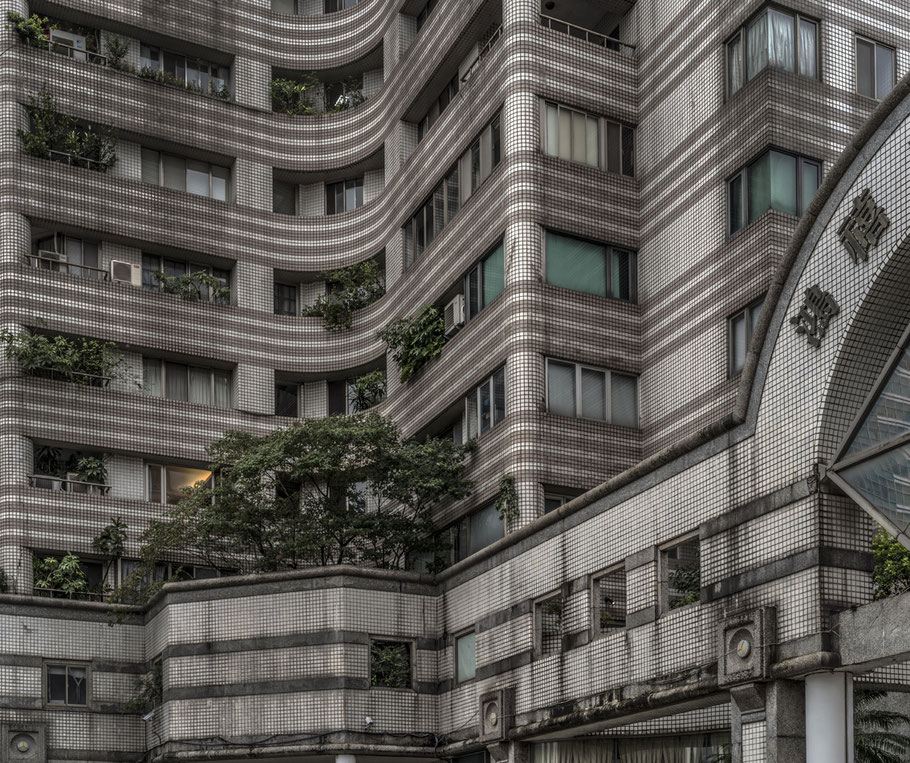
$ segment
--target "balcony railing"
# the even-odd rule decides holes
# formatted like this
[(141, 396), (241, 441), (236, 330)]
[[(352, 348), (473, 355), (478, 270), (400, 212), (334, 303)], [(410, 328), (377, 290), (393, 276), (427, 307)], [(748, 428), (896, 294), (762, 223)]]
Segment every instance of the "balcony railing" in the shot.
[(91, 266), (72, 264), (60, 258), (65, 256), (53, 251), (40, 250), (35, 254), (28, 254), (30, 264), (36, 268), (69, 274), (100, 281), (109, 280), (109, 273), (104, 269)]
[(87, 386), (105, 388), (109, 386), (112, 377), (102, 376), (76, 371), (64, 371), (58, 368), (38, 366), (28, 370), (26, 373), (30, 375), (48, 379), (72, 382), (83, 383)]
[(61, 599), (68, 599), (78, 601), (83, 601), (102, 602), (111, 595), (109, 593), (82, 591), (69, 593), (64, 590), (33, 587), (33, 595), (39, 597)]
[(106, 166), (103, 162), (93, 159), (68, 152), (64, 152), (55, 150), (48, 150), (50, 160), (56, 161), (89, 169), (95, 169), (101, 171), (105, 170)]
[(550, 29), (588, 42), (592, 44), (629, 55), (634, 53), (635, 45), (614, 38), (561, 20), (556, 18), (541, 14), (540, 19), (543, 26)]
[(107, 61), (107, 57), (101, 54), (91, 51), (76, 48), (58, 41), (51, 41), (49, 45), (50, 49), (56, 53), (65, 55), (75, 60), (84, 61), (104, 65)]
[(502, 24), (491, 34), (489, 39), (479, 51), (478, 54), (468, 67), (461, 79), (463, 83), (468, 81), (475, 72), (481, 63), (489, 53), (502, 36)]
[(33, 474), (29, 476), (30, 485), (37, 488), (74, 493), (101, 495), (107, 495), (111, 489), (110, 485), (82, 481), (75, 479), (47, 475)]

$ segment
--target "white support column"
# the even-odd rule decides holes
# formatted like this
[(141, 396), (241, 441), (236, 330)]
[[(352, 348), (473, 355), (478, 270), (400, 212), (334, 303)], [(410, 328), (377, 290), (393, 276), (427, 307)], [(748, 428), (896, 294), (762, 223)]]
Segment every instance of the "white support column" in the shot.
[(853, 763), (853, 683), (851, 674), (838, 672), (810, 674), (805, 681), (806, 735), (806, 763)]

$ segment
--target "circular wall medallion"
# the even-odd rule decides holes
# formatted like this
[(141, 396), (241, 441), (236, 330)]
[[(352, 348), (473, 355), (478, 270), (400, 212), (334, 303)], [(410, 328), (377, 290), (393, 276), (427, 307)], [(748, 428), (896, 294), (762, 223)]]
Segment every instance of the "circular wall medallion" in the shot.
[(745, 637), (739, 639), (736, 645), (736, 652), (739, 657), (743, 659), (747, 658), (751, 652), (752, 648), (751, 640)]
[(488, 724), (492, 727), (498, 726), (499, 719), (498, 710), (498, 705), (494, 702), (490, 702), (487, 706), (485, 714)]

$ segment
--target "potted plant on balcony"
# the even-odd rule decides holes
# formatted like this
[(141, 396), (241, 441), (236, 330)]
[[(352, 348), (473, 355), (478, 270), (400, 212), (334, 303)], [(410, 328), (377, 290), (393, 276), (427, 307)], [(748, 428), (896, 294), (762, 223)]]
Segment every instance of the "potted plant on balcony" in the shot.
[(41, 559), (37, 557), (33, 560), (34, 576), (34, 589), (38, 592), (44, 592), (52, 598), (71, 598), (87, 593), (87, 585), (79, 557), (68, 551), (62, 558), (48, 557)]
[(102, 486), (106, 485), (107, 475), (104, 459), (94, 456), (79, 457), (76, 462), (74, 475), (78, 483), (83, 483), (76, 492), (86, 492), (92, 494), (102, 494)]
[(61, 450), (50, 446), (39, 446), (35, 449), (34, 466), (34, 486), (44, 489), (59, 490), (63, 489)]

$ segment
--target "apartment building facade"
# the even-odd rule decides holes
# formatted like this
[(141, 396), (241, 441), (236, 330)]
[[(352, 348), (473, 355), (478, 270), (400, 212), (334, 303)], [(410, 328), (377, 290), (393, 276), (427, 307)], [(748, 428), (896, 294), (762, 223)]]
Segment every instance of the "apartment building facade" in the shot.
[[(730, 748), (734, 761), (801, 760), (820, 693), (846, 702), (853, 687), (832, 637), (836, 613), (871, 600), (871, 514), (895, 533), (903, 531), (893, 495), (848, 475), (869, 453), (845, 450), (851, 422), (886, 383), (905, 326), (900, 152), (910, 21), (888, 2), (794, 0), (790, 3), (527, 0), (412, 1), (200, 0), (177, 4), (63, 1), (8, 4), (10, 12), (48, 17), (43, 44), (9, 24), (3, 53), (2, 309), (7, 331), (112, 341), (125, 358), (119, 377), (72, 381), (3, 360), (1, 563), (9, 591), (0, 597), (0, 761), (237, 759), (494, 760), (708, 760)], [(181, 575), (146, 606), (117, 611), (102, 599), (137, 560), (139, 535), (187, 485), (210, 478), (206, 447), (232, 429), (264, 434), (296, 419), (350, 413), (349, 381), (371, 371), (385, 372), (386, 396), (377, 407), (409, 436), (476, 438), (470, 499), (443, 504), (434, 521), (454, 538), (450, 564), (441, 574), (346, 568), (234, 577), (188, 557), (162, 560), (162, 577)], [(116, 129), (115, 162), (104, 172), (72, 151), (33, 156), (22, 149), (42, 92), (80, 127)], [(428, 305), (445, 311), (447, 341), (439, 355), (405, 383), (376, 331)], [(385, 295), (354, 313), (350, 328), (331, 332), (306, 310), (328, 290), (325, 273), (370, 260), (382, 270)], [(77, 556), (96, 592), (73, 598), (37, 585), (35, 562), (69, 554)], [(857, 662), (857, 682), (899, 688), (906, 670), (867, 656)], [(107, 567), (93, 542), (115, 516), (128, 527), (124, 557)], [(878, 226), (850, 251), (840, 227), (855, 205)], [(373, 664), (390, 649), (407, 656), (404, 680), (377, 680)], [(519, 514), (505, 522), (494, 507), (504, 474), (514, 481)], [(159, 682), (160, 696), (146, 712), (133, 703), (140, 681)], [(85, 458), (104, 462), (104, 480), (86, 479)], [(168, 287), (199, 272), (190, 299)]]

